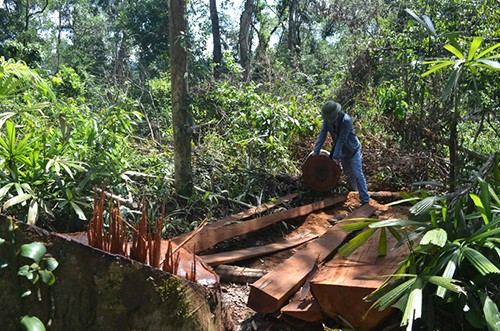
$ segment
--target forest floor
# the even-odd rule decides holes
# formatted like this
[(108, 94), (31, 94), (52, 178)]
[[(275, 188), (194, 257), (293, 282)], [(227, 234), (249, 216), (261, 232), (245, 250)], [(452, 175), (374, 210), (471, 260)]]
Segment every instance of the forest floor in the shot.
[[(311, 214), (305, 218), (286, 223), (282, 222), (272, 226), (270, 230), (260, 231), (232, 241), (225, 244), (235, 250), (241, 246), (253, 246), (277, 241), (283, 238), (303, 233), (310, 233), (320, 235), (332, 227), (340, 220), (346, 217), (349, 213), (360, 205), (359, 200), (356, 193), (350, 193), (346, 202), (342, 205)], [(223, 301), (230, 313), (238, 331), (305, 330), (327, 330), (339, 326), (335, 321), (326, 321), (313, 325), (305, 323), (293, 323), (289, 320), (285, 321), (277, 316), (264, 315), (255, 312), (246, 305), (250, 291), (250, 284), (221, 283)], [(296, 252), (300, 247), (283, 251), (275, 254), (247, 260), (237, 264), (240, 266), (268, 271), (272, 270)], [(373, 216), (382, 219), (405, 218), (408, 213), (408, 207), (399, 205), (389, 206), (383, 205), (372, 199), (370, 203), (378, 208)]]

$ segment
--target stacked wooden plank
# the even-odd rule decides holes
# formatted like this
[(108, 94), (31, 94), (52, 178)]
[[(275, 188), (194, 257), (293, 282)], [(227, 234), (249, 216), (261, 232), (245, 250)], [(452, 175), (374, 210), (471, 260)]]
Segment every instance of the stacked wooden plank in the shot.
[[(322, 262), (328, 257), (343, 243), (347, 236), (346, 232), (337, 225), (312, 242), (288, 259), (277, 268), (267, 274), (256, 282), (251, 285), (251, 289), (247, 305), (254, 310), (261, 313), (272, 313), (278, 311), (283, 305), (303, 284), (306, 280), (308, 276), (317, 264)], [(376, 209), (368, 203), (351, 214), (348, 218), (355, 218), (370, 217)]]

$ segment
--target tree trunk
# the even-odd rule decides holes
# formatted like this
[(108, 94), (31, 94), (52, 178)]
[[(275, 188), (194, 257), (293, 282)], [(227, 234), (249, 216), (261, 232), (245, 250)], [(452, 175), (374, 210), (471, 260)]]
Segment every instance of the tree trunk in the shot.
[(178, 194), (189, 196), (192, 194), (193, 188), (191, 157), (191, 117), (188, 108), (188, 86), (186, 77), (187, 69), (187, 63), (186, 42), (185, 37), (187, 30), (187, 23), (185, 17), (185, 0), (170, 0), (169, 17), (169, 30), (170, 58), (172, 93), (172, 119), (174, 138), (174, 157), (175, 187)]
[(449, 150), (450, 156), (449, 158), (450, 162), (449, 185), (449, 189), (451, 193), (455, 190), (456, 178), (457, 153), (457, 133), (458, 115), (459, 117), (458, 108), (458, 98), (455, 92), (454, 95), (454, 108), (451, 114), (450, 129)]
[(240, 19), (239, 47), (240, 53), (240, 62), (244, 70), (244, 81), (248, 80), (250, 73), (250, 30), (254, 8), (254, 0), (245, 0), (245, 7)]
[(292, 67), (295, 65), (295, 58), (298, 48), (297, 21), (297, 14), (298, 0), (290, 0), (289, 8), (288, 25), (288, 46), (290, 53), (290, 58)]
[(220, 32), (219, 21), (217, 9), (216, 0), (210, 0), (210, 15), (212, 27), (213, 45), (213, 60), (215, 64), (214, 75), (217, 79), (219, 77), (221, 72), (222, 54)]

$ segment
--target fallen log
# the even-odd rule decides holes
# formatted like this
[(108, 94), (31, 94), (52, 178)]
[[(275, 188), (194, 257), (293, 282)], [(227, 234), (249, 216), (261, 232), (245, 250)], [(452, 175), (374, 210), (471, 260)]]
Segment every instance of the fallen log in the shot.
[(340, 179), (342, 170), (339, 164), (331, 159), (326, 152), (318, 155), (309, 155), (301, 168), (303, 174), (302, 175), (304, 182), (312, 189), (319, 192), (324, 192), (334, 188)]
[[(316, 264), (322, 262), (328, 257), (343, 243), (347, 236), (347, 232), (341, 229), (339, 225), (337, 225), (327, 231), (317, 239), (307, 244), (307, 246), (300, 250), (275, 269), (267, 274), (251, 285), (249, 297), (247, 305), (258, 313), (270, 313), (278, 311), (288, 298), (300, 288)], [(366, 204), (353, 212), (345, 219), (370, 217), (376, 208), (368, 204)]]
[[(248, 218), (254, 215), (254, 214), (263, 212), (281, 204), (288, 202), (295, 198), (297, 194), (293, 193), (285, 196), (273, 202), (269, 202), (247, 210), (234, 215), (228, 216), (216, 221), (215, 222), (205, 226), (205, 231), (212, 229), (216, 229), (221, 227), (226, 226), (233, 222), (240, 221)], [(171, 239), (175, 243), (179, 244), (188, 238), (192, 243), (188, 245), (188, 249), (193, 249), (196, 244), (196, 241), (199, 240), (197, 237), (200, 233), (194, 233), (196, 230), (180, 235)], [(197, 253), (201, 251), (197, 245)], [(192, 236), (192, 238), (188, 237)]]
[(211, 266), (215, 266), (248, 259), (273, 253), (297, 246), (318, 237), (317, 235), (308, 234), (301, 237), (294, 238), (285, 240), (281, 242), (258, 246), (256, 246), (238, 250), (230, 251), (207, 255), (203, 255), (199, 256), (204, 262)]
[[(219, 243), (229, 239), (247, 234), (264, 228), (280, 221), (290, 220), (305, 216), (314, 211), (330, 207), (343, 202), (346, 200), (346, 196), (335, 196), (303, 206), (297, 207), (281, 212), (268, 215), (258, 218), (239, 223), (231, 224), (224, 226), (211, 227), (207, 226), (189, 241), (185, 244), (185, 248), (196, 253), (202, 252), (214, 246)], [(177, 236), (171, 240), (176, 243), (183, 240)]]
[[(323, 312), (328, 316), (334, 318), (340, 315), (359, 331), (371, 330), (381, 323), (390, 313), (390, 308), (381, 312), (376, 309), (370, 309), (371, 304), (362, 299), (381, 286), (385, 280), (382, 276), (391, 274), (397, 270), (399, 263), (408, 255), (408, 250), (405, 245), (388, 251), (386, 256), (378, 256), (378, 242), (379, 236), (372, 236), (367, 242), (347, 258), (342, 257), (338, 255), (322, 266), (311, 282), (311, 290)], [(396, 241), (390, 234), (387, 240), (388, 247), (395, 247)]]
[(227, 265), (218, 265), (214, 270), (219, 276), (221, 280), (228, 282), (237, 283), (252, 283), (266, 274), (265, 270), (247, 268), (243, 267)]

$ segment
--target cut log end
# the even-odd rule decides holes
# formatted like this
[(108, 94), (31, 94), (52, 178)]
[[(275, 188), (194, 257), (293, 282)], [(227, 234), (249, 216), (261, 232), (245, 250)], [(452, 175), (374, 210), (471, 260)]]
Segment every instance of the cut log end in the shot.
[(324, 192), (333, 189), (339, 182), (341, 174), (341, 167), (334, 161), (327, 156), (321, 154), (313, 156), (313, 154), (307, 158), (302, 167), (303, 179), (306, 184), (312, 189), (319, 192)]

